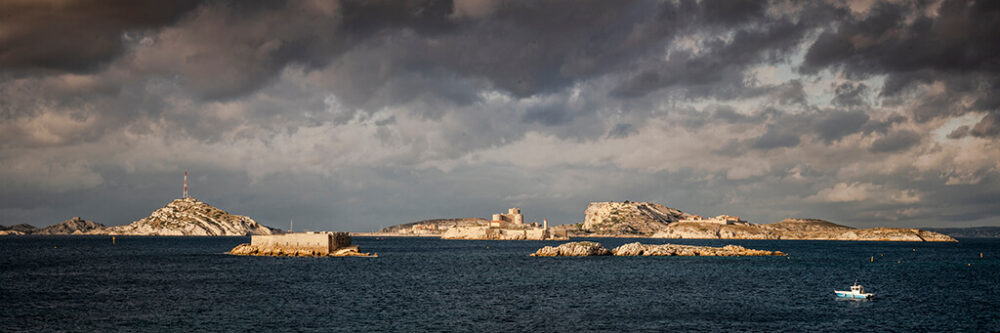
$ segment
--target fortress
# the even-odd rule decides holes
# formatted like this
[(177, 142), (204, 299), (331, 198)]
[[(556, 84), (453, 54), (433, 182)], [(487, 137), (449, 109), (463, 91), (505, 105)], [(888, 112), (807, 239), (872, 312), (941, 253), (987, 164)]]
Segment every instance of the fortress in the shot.
[(346, 248), (351, 246), (351, 239), (347, 232), (307, 232), (305, 233), (291, 233), (271, 235), (252, 235), (250, 245), (262, 251), (269, 251), (283, 253), (296, 253), (304, 251), (317, 255), (330, 255), (339, 249)]
[(490, 223), (490, 227), (501, 227), (505, 224), (511, 224), (515, 226), (519, 226), (523, 225), (523, 216), (519, 208), (510, 208), (506, 214), (502, 213), (494, 214), (492, 215), (492, 219)]
[(482, 239), (505, 240), (536, 240), (559, 239), (568, 239), (565, 234), (557, 236), (547, 227), (547, 220), (543, 220), (541, 224), (537, 222), (524, 223), (524, 217), (520, 209), (515, 207), (508, 209), (506, 213), (498, 213), (492, 215), (492, 220), (486, 225), (448, 228), (442, 235), (442, 239)]

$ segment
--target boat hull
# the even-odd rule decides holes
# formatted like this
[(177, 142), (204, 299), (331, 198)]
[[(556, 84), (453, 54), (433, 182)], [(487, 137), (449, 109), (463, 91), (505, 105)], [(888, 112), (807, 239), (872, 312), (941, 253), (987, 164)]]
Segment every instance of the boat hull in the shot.
[(864, 293), (866, 294), (860, 294), (848, 292), (839, 291), (835, 291), (835, 295), (840, 298), (857, 299), (868, 299), (872, 297), (872, 294)]

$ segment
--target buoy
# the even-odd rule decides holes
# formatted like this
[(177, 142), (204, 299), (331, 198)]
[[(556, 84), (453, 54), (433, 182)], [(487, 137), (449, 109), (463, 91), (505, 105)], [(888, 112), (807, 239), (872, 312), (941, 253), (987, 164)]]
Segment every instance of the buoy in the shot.
[(872, 262), (873, 264), (874, 260), (874, 256), (872, 256), (870, 262)]
[(966, 265), (971, 267), (971, 263), (969, 263)]
[(113, 246), (115, 244), (116, 240), (115, 241), (115, 236), (112, 236)]
[(980, 256), (981, 260), (983, 258), (983, 254), (981, 251)]
[(57, 246), (53, 246), (53, 248), (57, 248)]

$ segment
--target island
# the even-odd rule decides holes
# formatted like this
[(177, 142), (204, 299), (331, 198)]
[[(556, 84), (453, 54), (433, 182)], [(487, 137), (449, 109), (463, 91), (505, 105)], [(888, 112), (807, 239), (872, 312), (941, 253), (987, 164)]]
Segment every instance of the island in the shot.
[(644, 244), (637, 242), (622, 245), (612, 250), (608, 250), (598, 243), (587, 241), (565, 243), (555, 247), (547, 245), (529, 256), (655, 256), (784, 256), (785, 254), (779, 251), (747, 249), (741, 246), (733, 245), (728, 245), (720, 247), (700, 246), (669, 244)]
[(282, 230), (263, 225), (246, 216), (232, 214), (191, 197), (184, 197), (172, 201), (163, 207), (154, 211), (148, 216), (126, 225), (108, 226), (78, 217), (74, 217), (59, 223), (40, 229), (24, 224), (8, 228), (0, 226), (0, 235), (121, 235), (144, 236), (237, 236), (281, 234)]
[(439, 237), (443, 239), (490, 240), (568, 240), (568, 237), (563, 230), (556, 231), (549, 228), (547, 220), (529, 222), (525, 222), (524, 215), (520, 208), (512, 207), (505, 212), (493, 214), (490, 220), (479, 218), (459, 218), (426, 220), (387, 227), (376, 233), (363, 234), (359, 233), (354, 234), (360, 236), (396, 236)]
[(556, 226), (554, 231), (564, 233), (571, 237), (604, 237), (686, 239), (762, 239), (785, 240), (839, 240), (862, 241), (905, 241), (956, 242), (954, 238), (937, 232), (910, 228), (881, 228), (859, 229), (836, 224), (825, 220), (804, 218), (789, 218), (776, 223), (764, 224), (751, 223), (737, 216), (723, 215), (712, 217), (704, 217), (654, 203), (625, 201), (623, 202), (594, 202), (589, 204), (585, 212), (584, 221), (580, 223)]

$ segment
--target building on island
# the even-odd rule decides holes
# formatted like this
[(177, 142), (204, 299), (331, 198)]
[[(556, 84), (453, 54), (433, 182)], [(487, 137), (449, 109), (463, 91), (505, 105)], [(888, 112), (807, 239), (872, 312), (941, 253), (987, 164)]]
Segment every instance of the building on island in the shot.
[(693, 214), (677, 222), (684, 223), (688, 222), (701, 223), (706, 223), (721, 224), (725, 225), (730, 224), (737, 225), (745, 225), (750, 224), (744, 220), (737, 216), (724, 215), (725, 214), (710, 218), (704, 218), (699, 215)]

